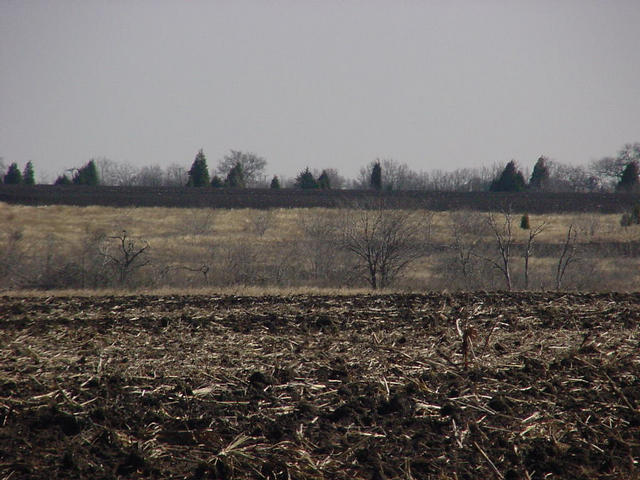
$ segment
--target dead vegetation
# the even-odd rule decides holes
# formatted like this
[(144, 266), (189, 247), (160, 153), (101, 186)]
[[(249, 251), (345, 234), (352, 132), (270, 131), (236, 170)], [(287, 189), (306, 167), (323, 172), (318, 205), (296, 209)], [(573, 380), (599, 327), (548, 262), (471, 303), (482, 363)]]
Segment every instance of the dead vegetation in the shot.
[(235, 296), (7, 297), (0, 298), (0, 478), (75, 478), (436, 479), (637, 478), (640, 474), (640, 327), (640, 296), (628, 294), (577, 295), (508, 293), (498, 294), (239, 297)]
[[(465, 211), (442, 212), (386, 209), (380, 204), (352, 204), (350, 208), (332, 209), (217, 210), (207, 209), (72, 207), (59, 206), (41, 207), (13, 206), (0, 203), (0, 219), (6, 227), (0, 234), (0, 291), (20, 289), (125, 288), (138, 291), (161, 288), (223, 288), (233, 285), (266, 287), (391, 288), (403, 291), (446, 290), (547, 290), (634, 291), (640, 278), (640, 225), (621, 227), (619, 215), (528, 215), (532, 229), (521, 229), (510, 211), (489, 213)], [(144, 247), (144, 251), (129, 264), (135, 253)], [(127, 241), (122, 245), (123, 231)]]

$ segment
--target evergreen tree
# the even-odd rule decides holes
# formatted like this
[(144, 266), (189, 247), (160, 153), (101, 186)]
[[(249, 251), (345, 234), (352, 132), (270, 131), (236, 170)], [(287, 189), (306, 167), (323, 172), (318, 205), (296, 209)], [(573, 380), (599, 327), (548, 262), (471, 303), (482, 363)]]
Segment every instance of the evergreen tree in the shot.
[(204, 187), (210, 185), (210, 179), (206, 159), (202, 149), (200, 149), (196, 156), (188, 173), (189, 176), (187, 186), (194, 187)]
[(616, 187), (617, 191), (624, 191), (629, 192), (638, 190), (640, 185), (639, 176), (640, 172), (638, 162), (636, 161), (630, 161), (626, 166), (623, 172), (620, 180)]
[(506, 166), (499, 178), (493, 180), (489, 190), (492, 192), (518, 192), (523, 190), (525, 186), (525, 182), (523, 174), (518, 170), (515, 161), (511, 160)]
[(16, 185), (22, 183), (22, 175), (16, 163), (11, 163), (4, 177), (4, 183), (10, 185)]
[(537, 161), (535, 165), (529, 182), (529, 187), (536, 189), (542, 189), (547, 184), (550, 177), (549, 169), (546, 163), (546, 158), (542, 155)]
[(323, 170), (317, 181), (318, 187), (321, 189), (326, 190), (331, 189), (330, 179), (328, 173), (324, 170)]
[(35, 185), (35, 175), (33, 165), (31, 161), (29, 161), (26, 165), (23, 174), (23, 183), (26, 185)]
[(296, 177), (295, 184), (296, 188), (307, 189), (315, 189), (319, 188), (318, 182), (316, 180), (313, 175), (310, 171), (308, 167)]
[(378, 160), (374, 165), (371, 174), (370, 181), (370, 185), (373, 189), (378, 190), (382, 190), (382, 172), (381, 165)]
[(91, 160), (84, 166), (77, 171), (73, 176), (72, 183), (76, 185), (82, 185), (95, 186), (99, 184), (99, 179), (97, 169), (95, 162)]
[(271, 181), (270, 188), (273, 189), (281, 189), (279, 180), (277, 176), (274, 176), (272, 180)]
[(224, 183), (225, 186), (231, 188), (245, 188), (245, 181), (243, 168), (241, 163), (237, 163), (228, 173)]
[(218, 175), (214, 175), (211, 181), (211, 186), (214, 188), (221, 188), (224, 186), (223, 182)]
[(63, 174), (63, 175), (58, 176), (58, 177), (54, 183), (54, 185), (71, 185), (72, 183), (71, 179), (66, 175)]

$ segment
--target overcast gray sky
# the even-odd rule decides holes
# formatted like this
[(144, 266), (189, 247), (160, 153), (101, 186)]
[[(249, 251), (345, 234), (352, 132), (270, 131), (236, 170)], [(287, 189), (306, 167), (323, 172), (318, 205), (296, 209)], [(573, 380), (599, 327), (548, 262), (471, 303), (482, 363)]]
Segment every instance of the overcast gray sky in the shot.
[(37, 171), (58, 175), (65, 167), (79, 166), (95, 156), (141, 165), (180, 163), (189, 168), (199, 148), (203, 148), (211, 168), (231, 149), (255, 152), (268, 160), (268, 173), (292, 176), (305, 167), (335, 168), (350, 178), (375, 157), (392, 158), (419, 170), (488, 166), (513, 159), (529, 169), (540, 154), (574, 165), (616, 153), (625, 143), (640, 141), (640, 0), (559, 0), (377, 1), (373, 0), (137, 1), (0, 0), (0, 154), (6, 162), (34, 162)]

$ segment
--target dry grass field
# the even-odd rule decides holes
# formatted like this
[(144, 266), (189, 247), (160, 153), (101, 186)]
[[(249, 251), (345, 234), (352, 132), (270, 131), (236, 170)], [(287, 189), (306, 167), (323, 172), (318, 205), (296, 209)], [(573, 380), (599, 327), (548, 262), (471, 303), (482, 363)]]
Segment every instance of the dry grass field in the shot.
[[(0, 269), (4, 269), (3, 288), (8, 289), (33, 288), (98, 288), (115, 287), (145, 289), (227, 287), (233, 285), (286, 288), (362, 288), (368, 286), (366, 280), (355, 274), (357, 259), (340, 248), (340, 226), (358, 211), (341, 209), (310, 209), (238, 210), (48, 206), (37, 207), (0, 204), (0, 220), (4, 227), (0, 235)], [(571, 225), (575, 235), (570, 246), (574, 255), (562, 280), (563, 288), (589, 290), (634, 290), (638, 285), (640, 226), (621, 227), (619, 214), (557, 214), (529, 216), (532, 229), (544, 224), (544, 229), (535, 239), (530, 258), (528, 289), (553, 289), (559, 260)], [(486, 214), (475, 212), (432, 212), (420, 210), (406, 213), (408, 222), (414, 227), (412, 241), (421, 252), (391, 287), (404, 290), (475, 289), (504, 289), (503, 275), (494, 265), (502, 261), (498, 250), (495, 232), (488, 227)], [(124, 283), (105, 267), (105, 252), (115, 255), (119, 236), (124, 232), (137, 247), (148, 246), (144, 254), (146, 265), (139, 267), (134, 263)], [(512, 216), (510, 264), (515, 289), (523, 289), (523, 257), (530, 230), (520, 229), (520, 214)], [(504, 228), (505, 214), (495, 213), (496, 227)], [(464, 254), (468, 256), (468, 266), (460, 264)]]
[[(78, 241), (82, 233), (88, 230), (103, 230), (109, 232), (117, 232), (122, 229), (129, 229), (152, 242), (168, 238), (178, 242), (189, 237), (202, 237), (209, 241), (231, 241), (257, 234), (255, 224), (257, 218), (265, 215), (265, 211), (249, 209), (224, 209), (218, 210), (202, 208), (183, 209), (156, 207), (145, 208), (99, 207), (80, 207), (59, 205), (38, 207), (4, 204), (0, 203), (0, 221), (8, 228), (20, 228), (27, 237), (35, 241), (43, 241), (50, 233), (59, 236), (61, 240)], [(639, 230), (620, 228), (620, 214), (606, 214), (587, 213), (577, 214), (529, 215), (532, 227), (545, 221), (549, 226), (541, 236), (540, 241), (558, 244), (563, 241), (569, 224), (574, 223), (589, 236), (588, 241), (604, 243), (628, 240), (630, 235), (638, 239)], [(269, 239), (294, 240), (302, 235), (300, 223), (302, 215), (319, 216), (342, 216), (342, 210), (316, 208), (312, 209), (278, 209), (270, 210), (267, 232)], [(415, 211), (416, 217), (431, 217), (432, 238), (434, 242), (447, 243), (450, 239), (451, 212)], [(526, 230), (515, 229), (516, 238), (523, 242), (526, 237)], [(482, 216), (482, 213), (468, 211), (468, 215)], [(514, 214), (519, 226), (520, 215)]]

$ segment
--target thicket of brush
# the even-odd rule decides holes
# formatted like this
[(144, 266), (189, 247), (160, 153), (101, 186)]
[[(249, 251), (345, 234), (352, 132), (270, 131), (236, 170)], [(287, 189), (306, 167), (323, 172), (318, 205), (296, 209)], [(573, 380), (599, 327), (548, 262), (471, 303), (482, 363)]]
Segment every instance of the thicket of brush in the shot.
[(75, 207), (60, 206), (38, 207), (0, 205), (0, 219), (5, 227), (0, 234), (0, 287), (4, 290), (35, 289), (135, 289), (225, 287), (236, 285), (259, 287), (387, 288), (407, 290), (473, 290), (522, 289), (637, 290), (640, 252), (640, 225), (621, 225), (620, 215), (538, 215), (457, 211), (436, 213), (424, 210), (392, 211), (376, 206), (335, 209), (213, 210), (202, 209)]

